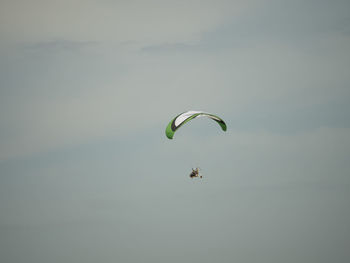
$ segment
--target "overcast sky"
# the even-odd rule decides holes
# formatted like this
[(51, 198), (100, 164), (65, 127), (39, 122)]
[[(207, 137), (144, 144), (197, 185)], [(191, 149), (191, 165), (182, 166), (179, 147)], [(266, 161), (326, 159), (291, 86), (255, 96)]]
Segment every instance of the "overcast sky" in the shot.
[[(350, 3), (346, 0), (258, 0), (245, 1), (213, 0), (162, 1), (86, 0), (0, 0), (0, 261), (6, 263), (134, 262), (205, 263), (220, 262), (255, 263), (349, 263), (350, 224)], [(204, 118), (197, 119), (181, 128), (170, 141), (165, 137), (165, 127), (176, 114), (187, 110), (202, 110), (216, 114), (226, 121), (229, 130), (223, 132), (215, 122)], [(201, 166), (204, 179), (192, 181), (188, 176), (194, 166)]]

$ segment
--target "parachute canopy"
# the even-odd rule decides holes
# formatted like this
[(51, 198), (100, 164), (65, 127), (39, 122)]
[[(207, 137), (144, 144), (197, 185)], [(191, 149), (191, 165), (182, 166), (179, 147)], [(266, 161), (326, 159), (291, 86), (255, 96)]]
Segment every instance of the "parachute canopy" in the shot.
[(200, 111), (189, 111), (182, 113), (177, 116), (172, 120), (171, 120), (166, 128), (166, 132), (165, 130), (166, 136), (170, 139), (172, 139), (176, 130), (182, 126), (182, 125), (191, 120), (198, 117), (207, 117), (215, 121), (219, 124), (223, 131), (226, 131), (227, 127), (224, 121), (219, 117), (218, 116)]

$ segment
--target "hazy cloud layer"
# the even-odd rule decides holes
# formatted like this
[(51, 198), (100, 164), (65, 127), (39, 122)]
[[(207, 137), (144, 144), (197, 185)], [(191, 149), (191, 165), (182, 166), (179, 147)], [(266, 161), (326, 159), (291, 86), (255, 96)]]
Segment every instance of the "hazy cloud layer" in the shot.
[[(350, 18), (348, 1), (79, 1), (0, 1), (0, 262), (201, 262), (347, 262), (349, 257), (347, 246), (350, 242), (349, 211), (350, 99)], [(202, 110), (218, 114), (227, 122), (228, 130), (225, 134), (214, 123), (200, 118), (179, 130), (171, 142), (164, 135), (164, 129), (172, 117), (187, 109)], [(204, 181), (190, 181), (187, 174), (193, 166), (202, 166)]]
[(2, 1), (1, 15), (2, 19), (1, 33), (11, 40), (19, 41), (28, 40), (44, 40), (57, 37), (75, 40), (124, 42), (150, 43), (186, 41), (197, 40), (202, 32), (214, 28), (235, 13), (240, 13), (245, 6), (244, 1), (238, 1), (234, 3), (230, 1), (201, 1), (193, 0), (184, 2), (164, 1), (92, 1), (45, 1), (38, 0), (29, 2), (23, 1)]

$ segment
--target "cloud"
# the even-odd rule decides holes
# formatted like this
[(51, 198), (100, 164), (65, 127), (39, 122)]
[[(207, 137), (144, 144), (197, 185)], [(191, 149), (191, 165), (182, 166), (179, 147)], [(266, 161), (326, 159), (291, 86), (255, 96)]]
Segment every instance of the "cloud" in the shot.
[(76, 0), (72, 1), (46, 1), (37, 0), (29, 2), (23, 1), (2, 1), (0, 15), (1, 19), (0, 28), (0, 34), (6, 39), (14, 41), (44, 41), (57, 38), (68, 39), (75, 41), (105, 41), (117, 43), (129, 41), (137, 42), (142, 45), (146, 43), (152, 44), (192, 41), (199, 38), (201, 32), (213, 29), (233, 14), (239, 12), (244, 6), (242, 1), (202, 1), (193, 0), (184, 2), (164, 1), (87, 1)]
[(183, 52), (190, 51), (195, 52), (201, 47), (197, 44), (185, 43), (164, 43), (166, 44), (156, 45), (146, 46), (141, 49), (142, 52), (151, 53), (164, 53), (175, 52), (180, 51), (178, 52)]
[(97, 42), (89, 41), (74, 41), (66, 40), (60, 39), (62, 40), (55, 40), (39, 42), (22, 45), (20, 45), (29, 51), (45, 51), (50, 52), (69, 51), (78, 51), (86, 47), (90, 47), (94, 46), (98, 43)]

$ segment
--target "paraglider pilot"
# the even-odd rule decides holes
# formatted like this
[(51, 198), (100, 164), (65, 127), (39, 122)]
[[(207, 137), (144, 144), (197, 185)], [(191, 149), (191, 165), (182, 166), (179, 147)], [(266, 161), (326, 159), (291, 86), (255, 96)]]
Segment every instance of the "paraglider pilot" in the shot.
[(199, 174), (199, 168), (193, 169), (192, 167), (192, 171), (190, 175), (189, 174), (190, 178), (198, 177), (201, 178), (203, 177), (200, 175)]

